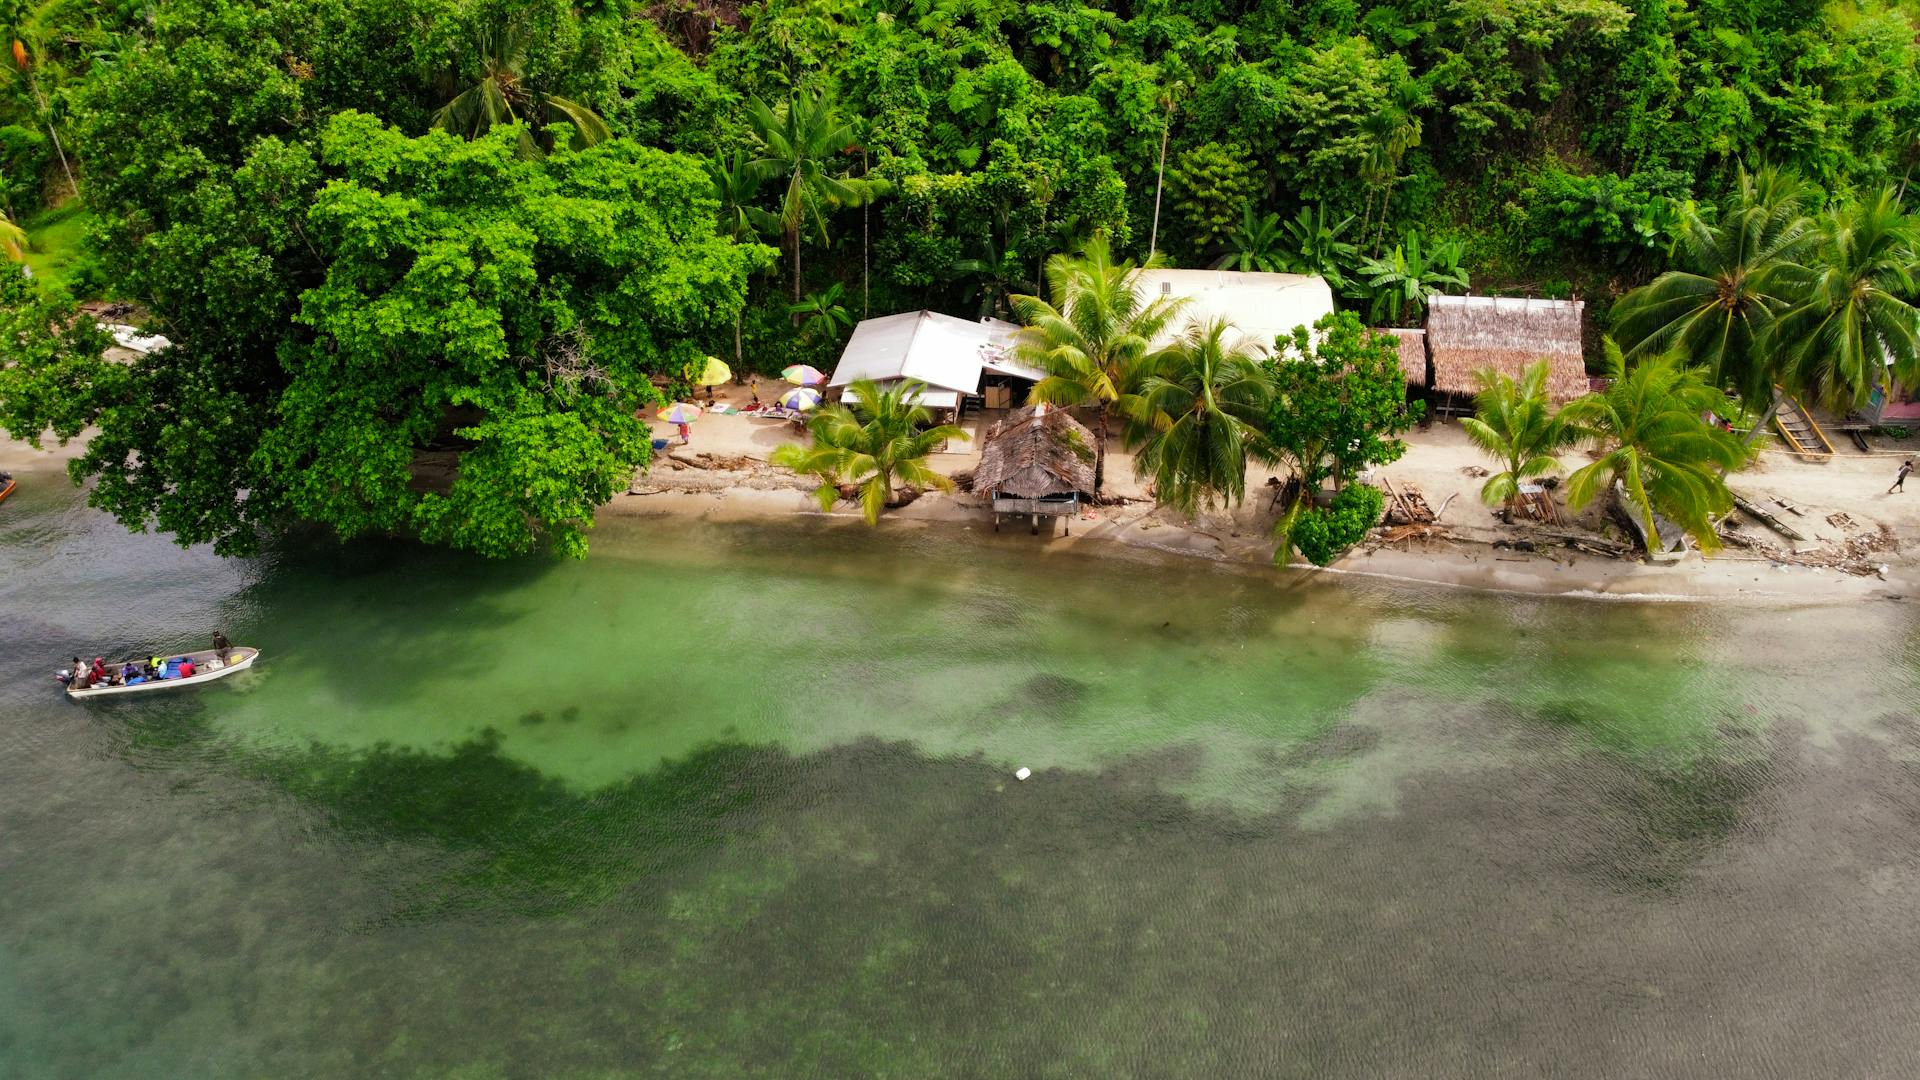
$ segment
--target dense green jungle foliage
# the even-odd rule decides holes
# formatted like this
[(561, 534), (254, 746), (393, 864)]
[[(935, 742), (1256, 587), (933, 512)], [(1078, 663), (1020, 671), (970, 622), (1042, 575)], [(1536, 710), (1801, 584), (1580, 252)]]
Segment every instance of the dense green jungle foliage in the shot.
[(59, 405), (0, 410), (17, 434), (92, 422), (102, 429), (75, 474), (97, 479), (93, 501), (128, 522), (241, 553), (266, 529), (314, 519), (346, 535), (395, 528), (498, 555), (552, 542), (576, 551), (591, 510), (650, 449), (632, 413), (671, 391), (708, 352), (765, 373), (799, 361), (830, 367), (845, 321), (815, 320), (796, 333), (794, 308), (843, 306), (853, 317), (929, 306), (962, 315), (1011, 311), (1010, 295), (1034, 292), (1046, 258), (1105, 231), (1123, 256), (1326, 274), (1349, 306), (1379, 322), (1418, 323), (1425, 294), (1463, 288), (1589, 299), (1596, 343), (1614, 297), (1667, 269), (1690, 214), (1718, 206), (1744, 165), (1790, 168), (1815, 189), (1804, 209), (1908, 180), (1920, 146), (1915, 20), (1902, 7), (1800, 0), (1308, 0), (1301, 2), (1002, 0), (779, 0), (740, 7), (713, 0), (258, 0), (0, 0), (9, 54), (0, 71), (0, 210), (25, 223), (43, 205), (81, 199), (91, 216), (84, 284), (140, 304), (176, 347), (111, 377), (65, 355), (57, 368), (0, 367), (0, 395)]

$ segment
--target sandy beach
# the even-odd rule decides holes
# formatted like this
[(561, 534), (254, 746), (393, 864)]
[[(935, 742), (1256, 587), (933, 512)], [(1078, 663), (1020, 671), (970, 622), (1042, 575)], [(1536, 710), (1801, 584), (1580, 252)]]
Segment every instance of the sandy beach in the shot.
[[(1771, 446), (1731, 484), (1738, 493), (1777, 509), (1780, 520), (1805, 538), (1795, 541), (1741, 512), (1734, 513), (1733, 542), (1708, 557), (1693, 552), (1677, 563), (1655, 564), (1638, 557), (1610, 557), (1569, 545), (1575, 537), (1603, 546), (1625, 544), (1624, 531), (1597, 506), (1572, 516), (1557, 497), (1558, 525), (1521, 522), (1508, 526), (1477, 498), (1486, 462), (1455, 422), (1437, 422), (1407, 434), (1408, 453), (1373, 477), (1418, 493), (1437, 514), (1433, 524), (1409, 529), (1384, 526), (1329, 568), (1297, 564), (1279, 573), (1353, 575), (1483, 590), (1643, 600), (1748, 599), (1788, 603), (1903, 598), (1920, 590), (1920, 565), (1901, 541), (1920, 535), (1920, 493), (1885, 493), (1905, 448), (1879, 439), (1869, 453), (1848, 446), (1826, 461), (1806, 461)], [(721, 521), (821, 514), (808, 482), (767, 464), (774, 447), (805, 437), (798, 424), (735, 413), (702, 416), (688, 446), (677, 439), (601, 511), (605, 515), (672, 514)], [(1271, 566), (1273, 562), (1271, 468), (1251, 466), (1243, 506), (1186, 517), (1156, 507), (1124, 450), (1112, 449), (1107, 461), (1107, 489), (1118, 501), (1061, 523), (1043, 522), (1035, 546), (1077, 548), (1118, 543), (1184, 556)], [(993, 529), (983, 500), (961, 491), (928, 494), (887, 513), (879, 528)], [(64, 464), (79, 453), (81, 441), (37, 451), (23, 442), (0, 439), (0, 468), (33, 475), (27, 482), (64, 482)], [(969, 416), (962, 424), (974, 437), (933, 458), (937, 471), (965, 478), (977, 462), (979, 438), (1003, 412)], [(851, 504), (843, 502), (832, 513), (853, 528), (864, 528)], [(747, 388), (728, 386), (717, 395), (722, 404), (748, 401)], [(1569, 472), (1588, 460), (1575, 450), (1563, 456)], [(1004, 530), (1026, 532), (1025, 520), (1003, 523)], [(670, 425), (655, 424), (658, 437), (673, 437)]]

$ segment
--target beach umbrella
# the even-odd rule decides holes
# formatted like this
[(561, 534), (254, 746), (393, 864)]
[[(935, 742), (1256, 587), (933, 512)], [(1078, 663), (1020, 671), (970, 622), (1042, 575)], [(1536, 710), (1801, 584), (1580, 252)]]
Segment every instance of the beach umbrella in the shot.
[(819, 391), (804, 387), (789, 391), (780, 398), (779, 402), (782, 407), (798, 411), (805, 411), (813, 409), (820, 404), (822, 396)]
[(732, 378), (732, 372), (728, 365), (716, 357), (708, 356), (704, 367), (696, 380), (696, 384), (707, 388), (710, 404), (713, 399), (713, 387)]
[(661, 409), (657, 415), (661, 420), (674, 424), (681, 424), (690, 423), (698, 419), (703, 413), (702, 408), (696, 404), (679, 402)]
[(787, 367), (781, 373), (781, 377), (785, 380), (804, 387), (822, 384), (826, 381), (827, 376), (815, 368), (805, 364)]

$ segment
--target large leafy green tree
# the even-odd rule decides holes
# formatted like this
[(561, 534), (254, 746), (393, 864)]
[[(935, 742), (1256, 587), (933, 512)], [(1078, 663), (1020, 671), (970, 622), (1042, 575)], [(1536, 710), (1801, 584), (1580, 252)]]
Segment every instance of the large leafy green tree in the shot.
[(1128, 419), (1127, 440), (1133, 451), (1136, 474), (1153, 479), (1158, 502), (1185, 511), (1244, 500), (1248, 458), (1272, 459), (1262, 428), (1272, 391), (1272, 380), (1261, 365), (1259, 350), (1223, 318), (1191, 323), (1171, 344), (1153, 354), (1144, 365), (1137, 412)]
[(1546, 475), (1560, 468), (1557, 452), (1573, 444), (1578, 434), (1555, 412), (1546, 395), (1549, 361), (1541, 360), (1527, 366), (1519, 379), (1490, 368), (1475, 373), (1481, 389), (1475, 396), (1475, 416), (1463, 418), (1461, 424), (1471, 442), (1503, 467), (1483, 484), (1480, 495), (1487, 506), (1501, 505), (1503, 520), (1511, 525), (1521, 483), (1530, 478)]
[(1096, 410), (1095, 492), (1101, 490), (1112, 415), (1137, 414), (1144, 358), (1184, 307), (1184, 301), (1163, 297), (1144, 298), (1138, 286), (1138, 268), (1131, 260), (1114, 261), (1108, 237), (1097, 233), (1079, 256), (1055, 255), (1048, 260), (1045, 271), (1052, 302), (1025, 294), (1013, 297), (1015, 311), (1026, 325), (1015, 338), (1015, 352), (1023, 361), (1047, 373), (1030, 391), (1029, 400), (1064, 407), (1089, 407)]
[(112, 341), (94, 320), (77, 311), (71, 300), (44, 291), (17, 265), (0, 262), (0, 430), (39, 447), (48, 433), (62, 443), (80, 434), (92, 420), (91, 402), (98, 397), (125, 394), (132, 376), (128, 367), (102, 361), (102, 352)]
[(1790, 387), (1837, 408), (1862, 406), (1889, 371), (1909, 385), (1920, 380), (1920, 313), (1905, 299), (1913, 293), (1920, 229), (1902, 209), (1892, 188), (1883, 188), (1834, 206), (1822, 220), (1816, 265), (1796, 275), (1802, 281), (1794, 303), (1777, 317), (1763, 343), (1780, 357), (1782, 381)]
[(1561, 418), (1601, 453), (1594, 461), (1570, 474), (1568, 486), (1568, 504), (1578, 510), (1619, 481), (1629, 513), (1639, 519), (1656, 551), (1661, 544), (1655, 514), (1664, 516), (1695, 539), (1704, 551), (1718, 547), (1713, 521), (1732, 509), (1732, 497), (1723, 478), (1726, 471), (1744, 464), (1747, 453), (1737, 437), (1703, 418), (1726, 412), (1730, 406), (1723, 392), (1675, 352), (1646, 357), (1629, 367), (1615, 344), (1607, 342), (1609, 386), (1606, 391), (1576, 399), (1561, 410)]
[(1406, 376), (1400, 366), (1397, 340), (1392, 335), (1366, 328), (1352, 312), (1340, 312), (1322, 318), (1311, 332), (1304, 326), (1276, 342), (1277, 354), (1268, 364), (1274, 390), (1265, 424), (1266, 439), (1275, 451), (1293, 462), (1306, 498), (1332, 478), (1338, 486), (1369, 465), (1392, 463), (1405, 453), (1406, 444), (1396, 437), (1417, 422), (1425, 406), (1406, 401)]
[(1613, 307), (1613, 331), (1629, 360), (1679, 349), (1695, 363), (1707, 368), (1711, 382), (1741, 393), (1749, 401), (1766, 400), (1779, 373), (1774, 350), (1762, 344), (1776, 317), (1807, 289), (1801, 263), (1819, 240), (1807, 214), (1817, 191), (1791, 170), (1770, 167), (1751, 172), (1740, 168), (1734, 186), (1712, 216), (1686, 207), (1674, 251), (1675, 268), (1621, 297)]
[[(647, 376), (699, 362), (698, 337), (728, 324), (744, 299), (746, 276), (771, 253), (721, 236), (707, 178), (696, 161), (616, 141), (531, 161), (518, 157), (518, 132), (507, 127), (465, 144), (439, 134), (412, 140), (362, 114), (337, 116), (323, 141), (325, 166), (340, 176), (323, 190), (308, 217), (312, 238), (328, 258), (324, 282), (303, 294), (298, 319), (313, 335), (280, 350), (288, 378), (255, 456), (260, 471), (276, 481), (290, 511), (350, 536), (372, 531), (415, 531), (430, 540), (498, 555), (526, 551), (545, 538), (569, 553), (581, 553), (592, 514), (648, 456), (648, 429), (633, 413), (658, 398)], [(451, 476), (429, 471), (436, 450), (447, 456)]]
[(927, 458), (950, 439), (966, 440), (970, 436), (954, 425), (932, 425), (932, 413), (917, 401), (925, 385), (909, 379), (883, 388), (870, 380), (860, 380), (848, 387), (847, 403), (827, 406), (808, 423), (813, 442), (808, 446), (788, 444), (775, 449), (772, 463), (821, 480), (814, 494), (826, 511), (838, 500), (842, 482), (856, 487), (866, 523), (875, 525), (885, 507), (897, 505), (896, 481), (917, 488), (953, 489), (953, 481), (927, 466)]

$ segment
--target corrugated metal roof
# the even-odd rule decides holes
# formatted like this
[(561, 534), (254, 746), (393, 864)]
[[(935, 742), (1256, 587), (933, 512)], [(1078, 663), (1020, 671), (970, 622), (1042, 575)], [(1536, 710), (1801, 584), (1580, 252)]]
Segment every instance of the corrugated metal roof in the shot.
[(884, 380), (913, 379), (937, 387), (973, 395), (978, 389), (983, 358), (981, 349), (989, 343), (990, 329), (984, 324), (924, 310), (864, 320), (856, 326), (827, 385), (838, 388), (862, 379)]
[(1165, 295), (1189, 299), (1181, 316), (1156, 345), (1164, 344), (1183, 332), (1190, 321), (1224, 317), (1232, 323), (1241, 336), (1228, 335), (1228, 345), (1247, 339), (1265, 353), (1271, 353), (1277, 337), (1291, 334), (1296, 326), (1311, 327), (1321, 318), (1334, 312), (1333, 294), (1325, 280), (1317, 276), (1275, 273), (1203, 270), (1149, 269), (1138, 272), (1137, 284), (1145, 303)]

